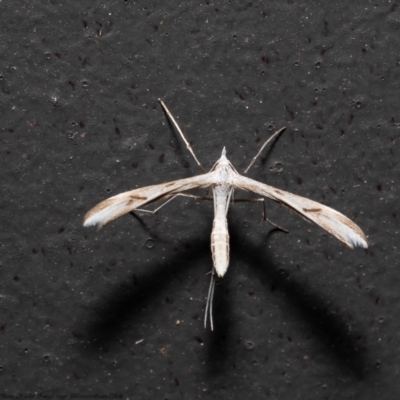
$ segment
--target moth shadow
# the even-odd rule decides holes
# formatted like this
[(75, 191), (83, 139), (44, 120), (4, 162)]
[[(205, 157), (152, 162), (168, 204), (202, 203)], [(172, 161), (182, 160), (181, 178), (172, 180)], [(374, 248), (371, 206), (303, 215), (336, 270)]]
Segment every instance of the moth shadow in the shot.
[(207, 260), (210, 256), (210, 247), (208, 236), (206, 240), (187, 242), (190, 250), (183, 251), (181, 255), (171, 257), (162, 261), (162, 265), (156, 261), (146, 266), (146, 272), (139, 275), (133, 275), (130, 284), (115, 284), (115, 288), (109, 293), (103, 297), (99, 304), (85, 319), (91, 321), (84, 328), (85, 346), (86, 350), (95, 352), (108, 350), (109, 346), (118, 341), (121, 334), (129, 328), (130, 336), (134, 330), (134, 325), (143, 319), (143, 310), (149, 305), (163, 297), (163, 293), (170, 284), (172, 275), (182, 270), (188, 270), (195, 260)]
[(340, 371), (349, 371), (358, 379), (364, 378), (368, 367), (366, 356), (367, 351), (359, 341), (360, 331), (357, 327), (350, 333), (346, 321), (339, 315), (329, 313), (333, 305), (321, 300), (321, 293), (315, 293), (301, 283), (287, 275), (282, 275), (282, 271), (276, 267), (268, 256), (267, 250), (267, 243), (278, 230), (274, 229), (268, 233), (265, 244), (260, 248), (246, 241), (237, 229), (231, 228), (231, 241), (234, 257), (240, 257), (251, 267), (256, 269), (262, 281), (271, 283), (278, 294), (283, 294), (282, 299), (290, 312), (290, 316), (306, 323), (311, 333), (325, 348), (327, 354), (331, 360), (338, 365)]
[[(349, 332), (346, 322), (340, 315), (333, 315), (328, 312), (333, 306), (322, 300), (320, 293), (314, 293), (300, 282), (282, 274), (269, 258), (266, 244), (278, 230), (272, 230), (267, 236), (265, 242), (261, 248), (248, 241), (234, 224), (230, 224), (230, 239), (233, 258), (241, 258), (251, 267), (256, 269), (262, 281), (269, 282), (275, 286), (277, 294), (282, 293), (283, 304), (291, 311), (290, 316), (308, 324), (311, 333), (322, 345), (331, 359), (338, 365), (340, 370), (350, 371), (357, 378), (364, 378), (367, 368), (366, 351), (357, 339), (357, 327), (354, 333)], [(179, 255), (174, 255), (163, 261), (163, 265), (156, 261), (145, 267), (148, 272), (141, 274), (139, 279), (132, 276), (132, 284), (118, 285), (102, 300), (98, 308), (84, 318), (90, 321), (84, 329), (85, 333), (85, 349), (93, 352), (106, 351), (109, 346), (117, 341), (123, 330), (129, 325), (129, 330), (142, 316), (144, 307), (155, 298), (159, 298), (171, 280), (171, 275), (175, 272), (183, 270), (187, 271), (192, 261), (200, 259), (209, 260), (211, 268), (209, 235), (204, 232), (201, 236), (205, 240), (188, 242), (191, 249)], [(232, 313), (230, 298), (231, 280), (226, 277), (218, 282), (215, 293), (214, 306), (215, 331), (211, 332), (207, 327), (205, 344), (207, 372), (211, 376), (226, 372), (228, 361), (234, 361), (235, 357), (232, 353), (235, 322)]]

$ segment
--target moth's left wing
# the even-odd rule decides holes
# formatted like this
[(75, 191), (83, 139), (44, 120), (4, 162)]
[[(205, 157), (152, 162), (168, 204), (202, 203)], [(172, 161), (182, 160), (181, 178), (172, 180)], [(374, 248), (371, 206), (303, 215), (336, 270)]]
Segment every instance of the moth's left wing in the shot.
[(233, 183), (236, 188), (255, 193), (271, 199), (295, 211), (302, 216), (320, 226), (351, 248), (358, 247), (368, 248), (368, 246), (365, 235), (359, 227), (347, 217), (331, 208), (323, 205), (319, 203), (273, 187), (256, 181), (238, 174), (233, 178)]
[(156, 185), (149, 186), (122, 193), (104, 200), (85, 214), (83, 226), (97, 226), (101, 228), (110, 222), (119, 217), (132, 211), (137, 208), (171, 195), (193, 189), (207, 187), (213, 184), (214, 180), (214, 171), (209, 173)]

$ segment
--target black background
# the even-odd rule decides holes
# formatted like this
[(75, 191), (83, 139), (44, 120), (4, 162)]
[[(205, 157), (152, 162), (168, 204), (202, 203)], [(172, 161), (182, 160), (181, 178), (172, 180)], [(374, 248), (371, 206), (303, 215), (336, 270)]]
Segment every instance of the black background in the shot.
[[(399, 143), (400, 6), (394, 1), (251, 1), (184, 2), (112, 1), (1, 1), (0, 6), (0, 116), (1, 225), (0, 270), (0, 375), (2, 396), (20, 393), (42, 395), (121, 395), (125, 398), (190, 399), (395, 399), (399, 392), (400, 289), (398, 208)], [(233, 204), (230, 209), (231, 261), (227, 275), (218, 283), (214, 304), (215, 332), (203, 329), (203, 316), (212, 263), (209, 245), (213, 213), (212, 202), (177, 199), (155, 215), (125, 216), (99, 232), (81, 227), (84, 213), (101, 200), (127, 190), (199, 174), (200, 170), (171, 128), (157, 100), (161, 96), (180, 123), (201, 162), (210, 169), (226, 145), (228, 159), (242, 172), (263, 142), (275, 130), (285, 125), (288, 129), (248, 172), (250, 177), (331, 206), (357, 222), (368, 236), (370, 248), (351, 250), (318, 227), (311, 225), (287, 210), (268, 201), (268, 217), (291, 232), (285, 234), (262, 222), (260, 204)]]

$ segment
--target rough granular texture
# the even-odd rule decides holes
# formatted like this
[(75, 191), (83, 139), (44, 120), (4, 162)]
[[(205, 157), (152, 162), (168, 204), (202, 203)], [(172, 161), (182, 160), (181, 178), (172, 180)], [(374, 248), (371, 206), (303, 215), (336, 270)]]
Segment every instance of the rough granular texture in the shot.
[[(393, 400), (400, 397), (399, 370), (400, 361), (399, 176), (400, 8), (396, 2), (337, 1), (302, 2), (295, 0), (268, 2), (225, 1), (185, 2), (102, 1), (5, 1), (0, 2), (0, 169), (2, 194), (0, 198), (0, 368), (2, 397), (20, 394), (33, 397), (63, 395), (76, 398), (183, 399)], [(267, 218), (290, 231), (287, 235), (264, 223), (261, 204), (233, 203), (228, 216), (231, 250), (229, 271), (217, 285), (214, 303), (214, 333), (202, 327), (211, 266), (210, 237), (213, 214), (212, 202), (176, 198), (156, 215), (127, 215), (99, 231), (82, 228), (82, 215), (101, 200), (127, 190), (190, 176), (201, 172), (164, 115), (157, 99), (162, 98), (178, 121), (202, 164), (210, 169), (226, 145), (228, 159), (242, 173), (265, 139), (278, 128), (288, 128), (251, 168), (249, 177), (333, 207), (355, 221), (369, 237), (369, 250), (349, 250), (326, 232), (273, 203), (267, 202)], [(237, 191), (234, 198), (246, 196)]]

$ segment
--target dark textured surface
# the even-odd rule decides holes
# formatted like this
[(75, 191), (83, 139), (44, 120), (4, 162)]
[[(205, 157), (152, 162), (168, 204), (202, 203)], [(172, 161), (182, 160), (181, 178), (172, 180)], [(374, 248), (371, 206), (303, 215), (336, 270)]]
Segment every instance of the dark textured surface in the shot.
[[(400, 11), (397, 2), (333, 1), (311, 2), (198, 2), (68, 1), (1, 1), (0, 50), (1, 175), (0, 340), (1, 391), (4, 395), (23, 393), (101, 395), (120, 392), (125, 398), (190, 399), (395, 399), (399, 397), (400, 273), (398, 266), (399, 89), (400, 57), (399, 49)], [(229, 216), (232, 248), (230, 270), (218, 285), (215, 300), (215, 332), (204, 330), (202, 322), (211, 265), (209, 242), (213, 204), (177, 199), (155, 216), (144, 215), (139, 222), (129, 214), (99, 232), (81, 227), (83, 214), (100, 200), (123, 191), (200, 173), (196, 165), (171, 129), (156, 99), (162, 97), (178, 120), (203, 164), (209, 168), (219, 157), (224, 145), (234, 166), (242, 172), (268, 134), (286, 124), (287, 130), (253, 167), (250, 177), (334, 207), (358, 223), (369, 237), (369, 251), (347, 249), (333, 237), (282, 208), (268, 202), (269, 218), (291, 231), (286, 235), (262, 223), (260, 205), (233, 204)]]

